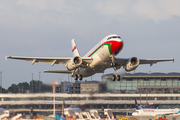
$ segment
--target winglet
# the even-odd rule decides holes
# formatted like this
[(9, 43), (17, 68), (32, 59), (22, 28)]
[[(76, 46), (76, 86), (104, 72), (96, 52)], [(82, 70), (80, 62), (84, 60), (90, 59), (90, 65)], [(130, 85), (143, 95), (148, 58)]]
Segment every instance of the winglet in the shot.
[(7, 60), (8, 56), (5, 56), (5, 60)]
[(5, 56), (5, 60), (9, 59), (7, 58), (12, 58), (12, 56)]
[(72, 39), (71, 42), (72, 48), (73, 56), (80, 56), (76, 45), (74, 39)]

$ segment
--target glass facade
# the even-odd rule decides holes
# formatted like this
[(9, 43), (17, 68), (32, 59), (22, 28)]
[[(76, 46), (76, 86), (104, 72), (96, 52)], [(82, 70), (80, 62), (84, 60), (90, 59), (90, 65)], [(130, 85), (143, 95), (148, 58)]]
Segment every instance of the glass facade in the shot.
[(111, 75), (105, 76), (107, 75), (102, 76), (105, 78), (103, 78), (107, 83), (107, 88), (108, 92), (117, 93), (125, 93), (129, 94), (136, 93), (144, 93), (148, 92), (148, 94), (152, 94), (156, 93), (167, 94), (167, 93), (171, 94), (175, 94), (180, 93), (180, 73), (168, 73), (170, 74), (158, 73), (147, 74), (145, 73), (139, 73), (135, 74), (127, 74), (119, 81), (112, 81), (111, 79)]

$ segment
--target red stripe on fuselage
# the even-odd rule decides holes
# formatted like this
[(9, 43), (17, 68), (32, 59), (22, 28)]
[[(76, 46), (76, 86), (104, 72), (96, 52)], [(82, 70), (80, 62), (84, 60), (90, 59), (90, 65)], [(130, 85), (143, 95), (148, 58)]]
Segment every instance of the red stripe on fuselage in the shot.
[(110, 52), (110, 54), (116, 55), (122, 50), (123, 46), (123, 41), (109, 40), (111, 41), (107, 41), (103, 43), (91, 53), (88, 57), (92, 56), (92, 54), (93, 54), (101, 47), (105, 44), (109, 44), (111, 46), (107, 48), (111, 50), (109, 50)]

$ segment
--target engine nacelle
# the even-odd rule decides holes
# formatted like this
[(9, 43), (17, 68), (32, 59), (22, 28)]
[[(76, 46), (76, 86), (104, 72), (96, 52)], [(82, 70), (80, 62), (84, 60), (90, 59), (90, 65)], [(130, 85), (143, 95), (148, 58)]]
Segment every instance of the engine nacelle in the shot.
[(138, 67), (139, 63), (139, 59), (137, 57), (134, 57), (130, 58), (125, 67), (125, 70), (128, 72), (134, 70)]
[(68, 62), (67, 69), (69, 70), (73, 70), (79, 67), (82, 63), (82, 61), (81, 57), (77, 56), (73, 58)]

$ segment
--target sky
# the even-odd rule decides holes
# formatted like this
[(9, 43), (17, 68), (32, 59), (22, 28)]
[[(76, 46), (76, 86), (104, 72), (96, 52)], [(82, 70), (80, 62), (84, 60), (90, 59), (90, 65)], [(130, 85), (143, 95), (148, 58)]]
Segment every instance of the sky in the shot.
[[(62, 65), (55, 65), (51, 68), (51, 64), (37, 63), (33, 65), (29, 62), (18, 60), (5, 60), (5, 56), (15, 56), (38, 57), (72, 57), (71, 46), (71, 40), (75, 39), (78, 48), (81, 56), (83, 56), (102, 39), (109, 34), (119, 34), (124, 42), (124, 49), (116, 56), (122, 58), (129, 58), (134, 57), (150, 59), (174, 58), (176, 62), (167, 62), (155, 64), (151, 67), (148, 65), (140, 65), (135, 72), (161, 72), (165, 73), (174, 72), (180, 72), (180, 57), (179, 53), (180, 49), (180, 4), (180, 0), (101, 0), (0, 0), (0, 71), (2, 71), (2, 84), (4, 88), (8, 88), (12, 83), (17, 84), (20, 82), (29, 82), (33, 79), (38, 80), (40, 74), (40, 80), (48, 84), (54, 81), (75, 81), (66, 74), (57, 74), (43, 73), (44, 70), (48, 70), (67, 69)], [(97, 74), (91, 77), (85, 78), (83, 80), (101, 80), (102, 74)], [(113, 73), (114, 69), (107, 69), (104, 74)]]

